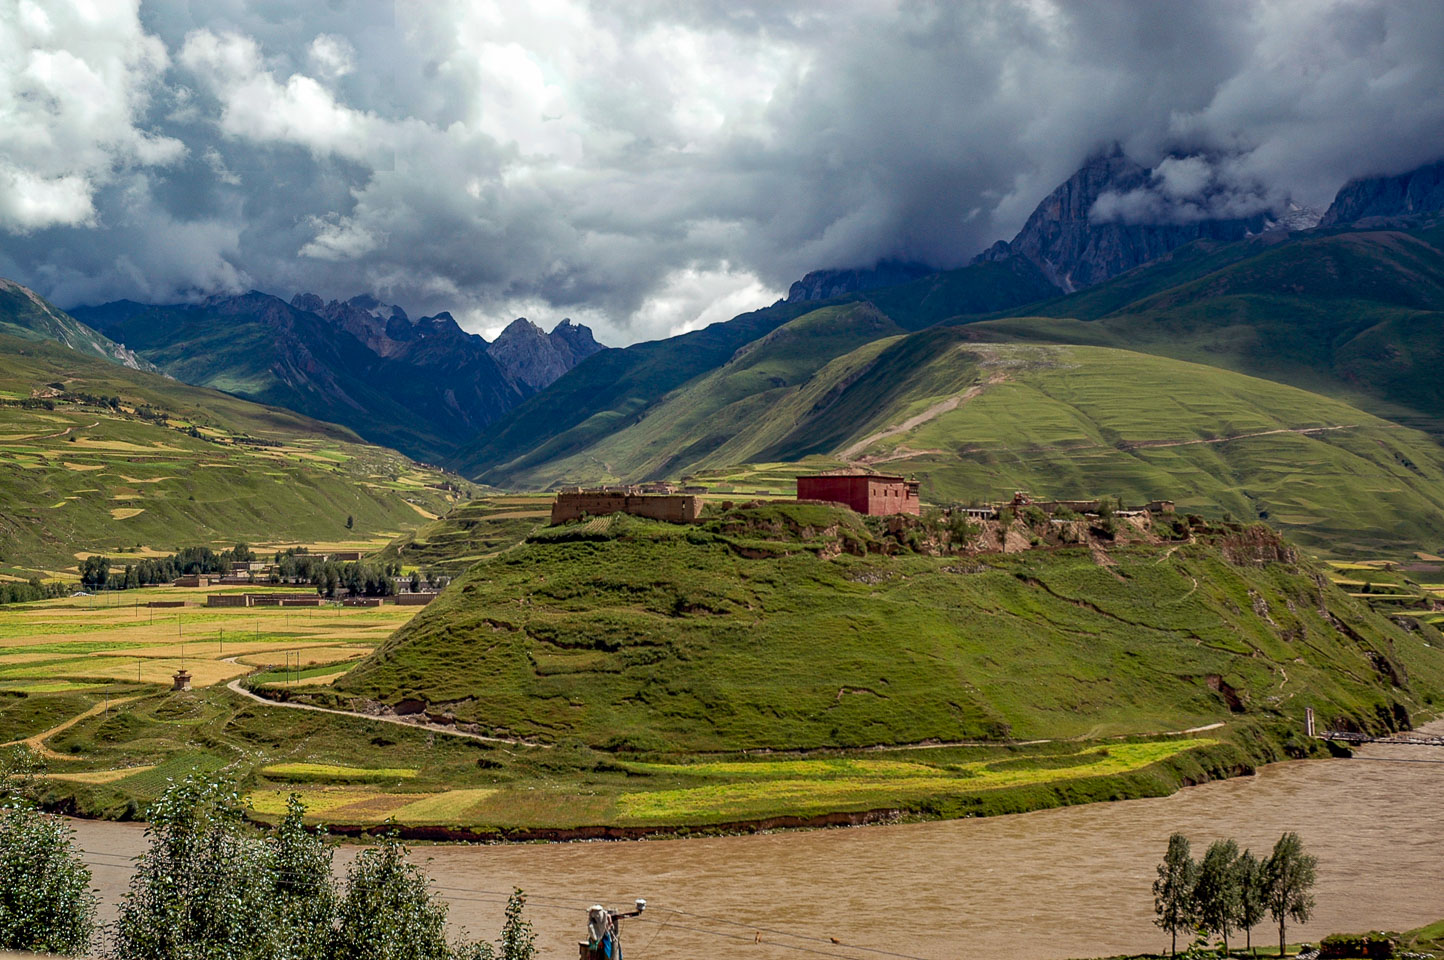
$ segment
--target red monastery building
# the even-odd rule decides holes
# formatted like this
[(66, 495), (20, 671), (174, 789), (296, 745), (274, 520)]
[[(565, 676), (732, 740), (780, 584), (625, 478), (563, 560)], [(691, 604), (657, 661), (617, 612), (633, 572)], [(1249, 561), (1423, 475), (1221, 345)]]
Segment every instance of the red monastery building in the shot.
[(797, 476), (797, 499), (838, 503), (865, 515), (920, 514), (919, 483), (897, 476), (845, 473)]

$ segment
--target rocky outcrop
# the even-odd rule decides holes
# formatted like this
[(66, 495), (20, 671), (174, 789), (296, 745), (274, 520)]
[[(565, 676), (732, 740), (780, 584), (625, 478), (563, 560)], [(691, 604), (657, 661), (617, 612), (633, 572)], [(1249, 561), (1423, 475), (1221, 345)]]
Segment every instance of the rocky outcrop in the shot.
[(1349, 224), (1372, 219), (1414, 218), (1444, 211), (1444, 159), (1396, 176), (1360, 178), (1351, 181), (1341, 188), (1320, 223), (1324, 227)]
[(488, 346), (488, 353), (511, 378), (536, 390), (545, 388), (581, 361), (605, 348), (595, 340), (589, 328), (565, 319), (549, 334), (525, 318), (517, 318)]
[(825, 300), (843, 296), (850, 293), (905, 283), (938, 272), (933, 268), (920, 263), (885, 260), (870, 268), (846, 269), (828, 269), (809, 272), (803, 279), (792, 284), (786, 302)]
[(1011, 242), (998, 241), (973, 262), (1002, 260), (1021, 255), (1036, 263), (1053, 283), (1068, 293), (1101, 282), (1159, 258), (1184, 244), (1201, 239), (1232, 241), (1263, 231), (1278, 221), (1263, 213), (1242, 219), (1181, 219), (1177, 222), (1152, 222), (1119, 217), (1104, 219), (1097, 215), (1098, 202), (1107, 194), (1122, 197), (1151, 189), (1156, 179), (1154, 171), (1144, 168), (1118, 150), (1093, 157), (1041, 202)]

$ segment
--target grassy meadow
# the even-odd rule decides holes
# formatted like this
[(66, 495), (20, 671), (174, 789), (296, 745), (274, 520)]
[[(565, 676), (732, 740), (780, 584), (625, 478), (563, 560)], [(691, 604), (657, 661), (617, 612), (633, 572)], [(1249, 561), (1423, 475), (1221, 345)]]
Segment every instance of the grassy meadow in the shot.
[[(1398, 711), (1428, 713), (1444, 678), (1444, 657), (1423, 634), (1404, 630), (1329, 584), (1304, 561), (1248, 566), (1230, 562), (1208, 543), (1115, 545), (1102, 563), (1088, 547), (970, 556), (881, 555), (861, 549), (877, 533), (848, 511), (795, 503), (727, 511), (692, 529), (625, 518), (554, 528), (476, 567), (316, 701), (361, 697), (387, 703), (415, 697), (496, 735), (582, 743), (602, 749), (687, 753), (887, 745), (938, 740), (1088, 738), (1182, 730), (1217, 722), (1299, 723), (1306, 701), (1345, 724), (1369, 725)], [(1392, 678), (1407, 673), (1414, 687), (1396, 687)], [(1343, 634), (1334, 621), (1348, 623), (1359, 639)]]

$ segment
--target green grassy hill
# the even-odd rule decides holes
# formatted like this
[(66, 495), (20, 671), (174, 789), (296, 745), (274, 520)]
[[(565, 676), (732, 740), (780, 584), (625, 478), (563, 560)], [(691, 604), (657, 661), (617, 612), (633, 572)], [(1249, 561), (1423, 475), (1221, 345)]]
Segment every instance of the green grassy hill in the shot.
[[(921, 329), (942, 319), (965, 314), (989, 314), (1051, 297), (1057, 290), (1027, 260), (1015, 259), (954, 270), (892, 288), (850, 295), (837, 301), (782, 302), (682, 336), (639, 344), (593, 356), (496, 423), (446, 461), (463, 474), (506, 485), (548, 463), (572, 457), (588, 458), (589, 449), (620, 429), (645, 419), (671, 392), (732, 363), (733, 369), (720, 379), (729, 403), (740, 390), (768, 390), (779, 379), (794, 383), (797, 376), (848, 348), (890, 333)], [(764, 360), (738, 363), (739, 355), (783, 326), (815, 311), (865, 300), (885, 305), (885, 319), (875, 313), (854, 314), (860, 325), (855, 331), (843, 328), (848, 315), (831, 314), (808, 330), (798, 326), (785, 336), (790, 352), (774, 341), (765, 352), (766, 362), (780, 366), (774, 374), (750, 378), (733, 376), (742, 369), (760, 373)]]
[(1437, 375), (1444, 358), (1444, 255), (1440, 231), (1370, 231), (1311, 234), (1282, 244), (1251, 240), (1217, 249), (1196, 246), (1177, 252), (1172, 259), (1081, 293), (1030, 309), (1028, 317), (979, 323), (979, 332), (1015, 339), (1114, 346), (1225, 367), (1337, 397), (1383, 417), (1436, 433), (1444, 432), (1444, 380)]
[(73, 569), (78, 553), (161, 550), (197, 543), (360, 542), (390, 538), (449, 508), (457, 494), (438, 486), (446, 477), (387, 449), (366, 445), (347, 429), (89, 357), (53, 343), (0, 338), (0, 571), (22, 575), (36, 571), (59, 575)]
[(156, 372), (154, 365), (55, 307), (27, 288), (0, 277), (0, 334), (27, 340), (53, 340), (83, 354), (109, 360), (134, 369)]
[(930, 740), (1019, 739), (1151, 734), (1221, 723), (1288, 735), (1311, 704), (1328, 723), (1390, 726), (1431, 707), (1444, 682), (1444, 661), (1431, 626), (1408, 632), (1344, 594), (1305, 561), (1279, 560), (1280, 544), (1261, 528), (1217, 531), (1191, 543), (1115, 545), (1103, 563), (1086, 547), (996, 555), (881, 555), (884, 526), (832, 507), (786, 504), (728, 511), (692, 528), (616, 516), (555, 528), (474, 567), (367, 660), (336, 682), (334, 696), (394, 703), (410, 697), (487, 731), (613, 750), (683, 753), (900, 744)]
[(456, 506), (444, 515), (397, 539), (378, 552), (378, 559), (400, 561), (403, 565), (458, 575), (477, 561), (520, 543), (535, 529), (549, 521), (552, 497), (532, 495), (488, 495)]

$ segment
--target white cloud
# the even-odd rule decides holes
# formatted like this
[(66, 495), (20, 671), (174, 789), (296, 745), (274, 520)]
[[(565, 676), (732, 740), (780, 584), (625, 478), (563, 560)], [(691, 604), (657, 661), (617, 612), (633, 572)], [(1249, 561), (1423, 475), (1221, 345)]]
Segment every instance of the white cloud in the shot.
[(317, 75), (327, 79), (335, 79), (353, 72), (356, 52), (353, 46), (345, 37), (333, 34), (320, 34), (313, 40), (309, 50), (309, 58)]
[(344, 218), (329, 222), (313, 216), (309, 221), (318, 231), (313, 239), (300, 249), (300, 255), (324, 260), (340, 261), (356, 259), (379, 247), (383, 239), (371, 230), (348, 218)]
[(720, 267), (708, 269), (691, 266), (670, 273), (632, 316), (629, 332), (643, 339), (659, 339), (697, 330), (769, 304), (784, 295), (782, 291), (770, 288), (749, 272), (724, 263)]
[(262, 63), (260, 49), (253, 39), (231, 32), (216, 33), (204, 28), (188, 35), (177, 59), (221, 101), (220, 127), (228, 135), (253, 141), (293, 143), (307, 148), (319, 156), (332, 154), (351, 159), (373, 161), (391, 154), (382, 137), (384, 125), (373, 112), (355, 110), (338, 102), (333, 94), (314, 78), (297, 72), (281, 83)]
[(116, 0), (102, 4), (60, 0), (42, 5), (30, 0), (0, 3), (0, 134), (0, 228), (16, 234), (59, 225), (87, 226), (96, 223), (95, 193), (131, 168), (173, 163), (185, 153), (180, 140), (153, 134), (138, 124), (168, 59), (163, 44), (140, 27), (136, 0)]
[[(1100, 200), (1099, 215), (1128, 219), (1248, 215), (1286, 195), (1321, 206), (1348, 176), (1402, 171), (1444, 153), (1444, 4), (1363, 0), (1097, 0), (1091, 3), (915, 0), (742, 0), (688, 4), (586, 0), (339, 0), (323, 4), (151, 1), (141, 30), (135, 0), (0, 0), (0, 266), (51, 291), (175, 299), (244, 282), (284, 294), (305, 289), (342, 297), (367, 290), (418, 315), (448, 309), (478, 330), (524, 315), (548, 325), (569, 314), (612, 343), (664, 335), (765, 304), (810, 268), (865, 266), (885, 256), (956, 267), (993, 240), (1010, 237), (1037, 203), (1091, 153), (1116, 141), (1159, 175), (1141, 190)], [(33, 243), (17, 232), (66, 225), (53, 242)], [(186, 251), (167, 241), (182, 224), (197, 224)]]

